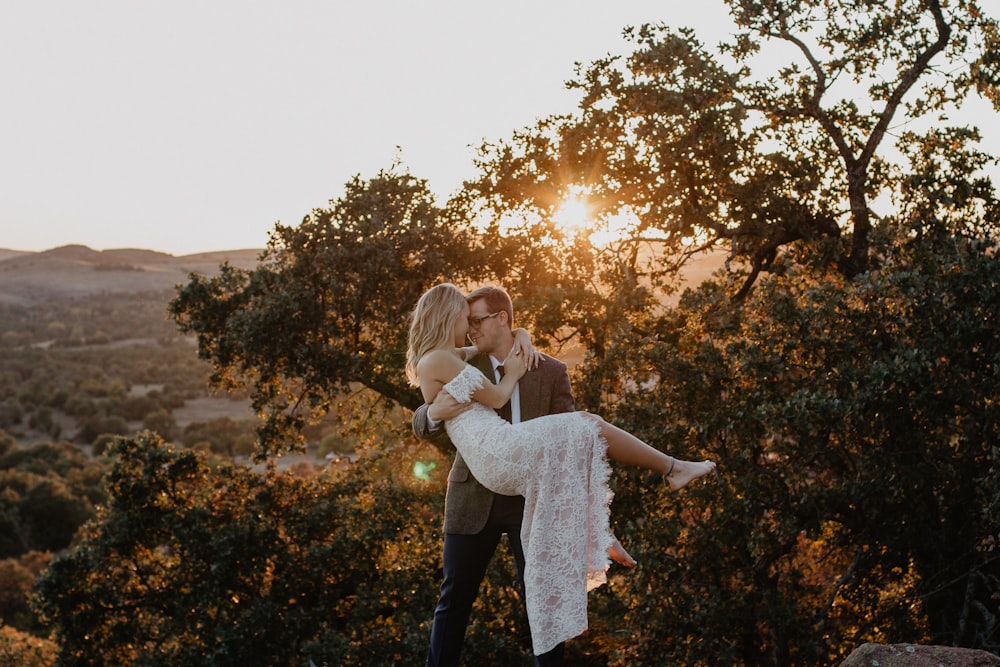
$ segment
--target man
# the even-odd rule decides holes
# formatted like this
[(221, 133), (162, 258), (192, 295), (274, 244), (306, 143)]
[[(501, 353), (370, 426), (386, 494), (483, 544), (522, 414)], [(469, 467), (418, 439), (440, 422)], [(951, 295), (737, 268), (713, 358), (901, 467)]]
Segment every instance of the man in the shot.
[[(439, 599), (435, 609), (427, 661), (429, 667), (458, 665), (465, 632), (480, 585), (502, 535), (506, 534), (511, 552), (514, 556), (520, 584), (523, 588), (524, 556), (520, 538), (520, 528), (524, 507), (523, 497), (493, 494), (474, 478), (458, 452), (448, 478), (444, 526), (443, 577)], [(469, 361), (490, 377), (499, 378), (496, 369), (514, 346), (512, 330), (513, 312), (510, 296), (501, 288), (487, 285), (469, 294), (469, 338), (478, 353)], [(497, 412), (514, 423), (549, 414), (574, 411), (575, 405), (565, 364), (543, 354), (540, 363), (521, 378), (509, 404)], [(432, 404), (423, 406), (414, 413), (413, 432), (423, 439), (447, 438), (440, 423), (467, 409), (468, 404), (459, 404), (445, 392), (441, 392)], [(538, 667), (558, 667), (564, 664), (564, 645), (560, 644), (550, 652), (536, 657)]]

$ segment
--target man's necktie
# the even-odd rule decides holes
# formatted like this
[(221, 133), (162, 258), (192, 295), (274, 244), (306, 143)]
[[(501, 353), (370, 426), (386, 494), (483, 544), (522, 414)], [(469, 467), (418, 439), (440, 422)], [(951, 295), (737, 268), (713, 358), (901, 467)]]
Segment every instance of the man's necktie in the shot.
[[(499, 415), (508, 422), (512, 421), (511, 403), (509, 401), (497, 411)], [(496, 369), (499, 379), (502, 379), (504, 375), (504, 365), (498, 365)]]

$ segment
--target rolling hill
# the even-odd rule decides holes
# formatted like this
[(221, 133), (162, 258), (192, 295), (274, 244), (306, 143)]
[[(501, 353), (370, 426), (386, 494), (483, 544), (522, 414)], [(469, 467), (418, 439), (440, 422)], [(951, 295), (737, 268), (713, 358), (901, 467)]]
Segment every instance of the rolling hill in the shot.
[(190, 273), (213, 275), (224, 261), (242, 268), (251, 268), (257, 264), (261, 249), (231, 250), (179, 256), (150, 250), (122, 249), (99, 251), (80, 245), (67, 245), (40, 252), (28, 252), (0, 249), (0, 303), (29, 304), (40, 299), (69, 297), (104, 293), (145, 292), (168, 290), (179, 284), (187, 283)]

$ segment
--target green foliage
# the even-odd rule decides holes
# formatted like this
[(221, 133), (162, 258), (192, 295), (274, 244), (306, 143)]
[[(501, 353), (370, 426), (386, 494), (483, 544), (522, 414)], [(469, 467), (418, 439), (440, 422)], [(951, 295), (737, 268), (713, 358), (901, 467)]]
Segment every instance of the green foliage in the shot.
[(259, 430), (260, 457), (290, 446), (306, 423), (328, 412), (336, 395), (358, 384), (411, 409), (419, 405), (419, 396), (398, 372), (403, 364), (408, 314), (421, 292), (443, 279), (461, 281), (479, 270), (468, 255), (472, 242), (465, 230), (436, 207), (426, 183), (405, 173), (382, 172), (366, 182), (357, 177), (346, 184), (345, 193), (327, 209), (317, 210), (297, 227), (276, 226), (259, 267), (249, 272), (226, 266), (216, 278), (193, 276), (171, 304), (171, 312), (183, 330), (198, 335), (199, 354), (214, 364), (213, 383), (226, 388), (248, 386), (255, 410), (267, 417)]
[(9, 339), (13, 348), (28, 344), (38, 345), (52, 342), (52, 332), (78, 332), (75, 339), (63, 338), (58, 341), (59, 346), (82, 346), (141, 338), (159, 339), (172, 337), (173, 331), (168, 320), (164, 317), (163, 306), (170, 298), (170, 292), (123, 292), (112, 294), (105, 293), (67, 298), (49, 298), (26, 305), (6, 303), (0, 304), (0, 318), (4, 323), (6, 331), (17, 335)]
[(9, 435), (6, 431), (0, 430), (0, 456), (6, 455), (9, 452), (16, 448), (17, 444), (15, 439)]
[(51, 552), (30, 551), (18, 557), (0, 560), (0, 625), (24, 631), (41, 630), (29, 605), (29, 595), (34, 585), (36, 578), (47, 566), (51, 559)]
[(143, 428), (147, 430), (154, 431), (166, 440), (171, 441), (177, 437), (179, 431), (176, 420), (170, 411), (162, 409), (147, 413), (143, 420)]
[(391, 664), (391, 655), (401, 656), (399, 665), (422, 652), (435, 593), (432, 585), (438, 565), (436, 532), (440, 518), (440, 496), (410, 477), (398, 457), (371, 452), (343, 474), (327, 473), (307, 480), (277, 471), (273, 466), (263, 476), (246, 467), (226, 465), (209, 468), (197, 452), (173, 449), (151, 434), (114, 444), (115, 465), (108, 477), (108, 503), (66, 556), (56, 560), (39, 583), (40, 608), (57, 630), (63, 665), (212, 665), (225, 664), (302, 665), (310, 658), (317, 664), (355, 665)]
[(997, 415), (1000, 360), (1000, 268), (993, 243), (954, 241), (949, 252), (925, 253), (925, 241), (902, 241), (882, 256), (883, 267), (849, 283), (832, 274), (788, 270), (785, 278), (765, 280), (743, 306), (735, 309), (715, 284), (707, 284), (656, 325), (659, 333), (642, 344), (643, 366), (660, 382), (622, 397), (615, 420), (679, 457), (718, 459), (724, 479), (666, 500), (633, 477), (623, 479), (615, 507), (615, 516), (651, 518), (630, 520), (621, 532), (644, 566), (621, 604), (627, 610), (623, 625), (646, 628), (638, 646), (622, 648), (622, 664), (653, 662), (668, 647), (669, 661), (684, 664), (832, 664), (862, 641), (926, 642), (996, 649), (1000, 640), (993, 618), (1000, 589), (1000, 555), (997, 551), (1000, 437)]
[[(161, 410), (172, 411), (184, 404), (185, 399), (205, 395), (210, 368), (192, 353), (192, 349), (170, 326), (164, 315), (167, 299), (163, 294), (146, 294), (142, 300), (144, 307), (132, 309), (135, 295), (109, 295), (101, 305), (85, 299), (86, 306), (74, 300), (53, 301), (20, 308), (21, 314), (12, 324), (29, 332), (53, 310), (73, 312), (75, 316), (92, 324), (112, 325), (103, 317), (116, 317), (113, 330), (136, 335), (157, 332), (162, 338), (133, 338), (104, 345), (45, 346), (45, 341), (31, 340), (32, 347), (0, 348), (0, 424), (21, 439), (31, 441), (39, 437), (68, 437), (81, 444), (90, 444), (102, 433), (130, 433), (130, 423), (141, 422), (148, 414)], [(142, 395), (129, 395), (129, 388), (144, 385), (156, 387)]]
[(185, 427), (181, 440), (186, 445), (192, 447), (201, 443), (208, 443), (209, 447), (213, 452), (225, 454), (231, 457), (238, 455), (248, 455), (252, 453), (254, 440), (253, 435), (255, 422), (251, 420), (236, 420), (226, 417), (221, 417), (205, 422), (192, 422)]
[(120, 437), (119, 435), (106, 433), (98, 436), (92, 444), (91, 452), (94, 457), (100, 457), (104, 456), (108, 446)]
[(325, 435), (320, 441), (318, 448), (318, 455), (322, 457), (328, 454), (342, 455), (349, 454), (354, 451), (354, 443), (350, 439), (345, 437), (340, 432), (332, 432)]
[[(0, 637), (0, 664), (52, 664), (37, 661), (54, 654), (54, 646), (49, 642), (29, 637), (20, 632), (44, 633), (44, 628), (29, 606), (29, 595), (36, 578), (48, 563), (52, 552), (68, 548), (81, 525), (94, 515), (94, 506), (104, 499), (101, 478), (103, 467), (99, 462), (89, 460), (77, 447), (69, 443), (47, 443), (24, 449), (0, 444), (0, 625), (3, 633)], [(14, 443), (5, 433), (0, 432), (0, 443)]]
[(94, 514), (94, 506), (103, 500), (101, 477), (104, 468), (100, 463), (89, 459), (75, 446), (69, 443), (43, 443), (27, 449), (12, 448), (0, 457), (0, 546), (0, 558), (18, 557), (30, 550), (55, 551), (68, 547), (79, 527)]
[[(479, 161), (482, 177), (468, 186), (497, 221), (515, 212), (535, 214), (541, 227), (551, 224), (553, 211), (575, 191), (589, 204), (599, 226), (626, 217), (629, 237), (609, 247), (608, 267), (618, 265), (625, 277), (643, 275), (654, 284), (673, 275), (685, 255), (719, 244), (750, 268), (738, 296), (745, 296), (761, 273), (775, 270), (780, 250), (805, 240), (825, 238), (824, 252), (813, 259), (850, 278), (867, 270), (873, 234), (879, 219), (874, 202), (900, 192), (887, 175), (890, 149), (907, 150), (913, 134), (892, 135), (887, 128), (946, 114), (975, 88), (976, 58), (992, 61), (998, 46), (997, 22), (971, 1), (948, 6), (917, 0), (860, 7), (855, 3), (795, 0), (788, 2), (729, 2), (738, 31), (717, 57), (708, 52), (691, 31), (648, 25), (625, 31), (637, 47), (630, 56), (605, 58), (580, 69), (571, 86), (583, 93), (579, 110), (575, 115), (546, 119), (500, 143), (483, 145)], [(752, 69), (761, 50), (783, 53), (787, 64), (775, 73)], [(644, 261), (647, 246), (655, 248), (651, 264)]]
[(0, 626), (0, 665), (7, 665), (21, 667), (52, 667), (55, 663), (57, 650), (56, 646), (52, 641), (39, 638), (10, 627)]

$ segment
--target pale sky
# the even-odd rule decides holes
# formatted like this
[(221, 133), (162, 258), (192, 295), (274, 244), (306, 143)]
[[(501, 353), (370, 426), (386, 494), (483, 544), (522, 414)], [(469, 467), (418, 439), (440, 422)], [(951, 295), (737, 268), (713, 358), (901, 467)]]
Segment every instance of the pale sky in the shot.
[(727, 37), (731, 25), (723, 0), (509, 0), (500, 4), (466, 0), (52, 0), (24, 0), (6, 3), (0, 18), (0, 248), (37, 251), (77, 242), (96, 249), (145, 248), (180, 255), (206, 251), (263, 247), (276, 220), (291, 225), (341, 195), (344, 183), (357, 173), (367, 179), (400, 158), (414, 176), (424, 178), (443, 200), (472, 175), (473, 145), (502, 138), (544, 116), (574, 110), (578, 97), (562, 86), (574, 73), (574, 64), (632, 50), (620, 35), (625, 26), (652, 22), (691, 27), (710, 48)]

